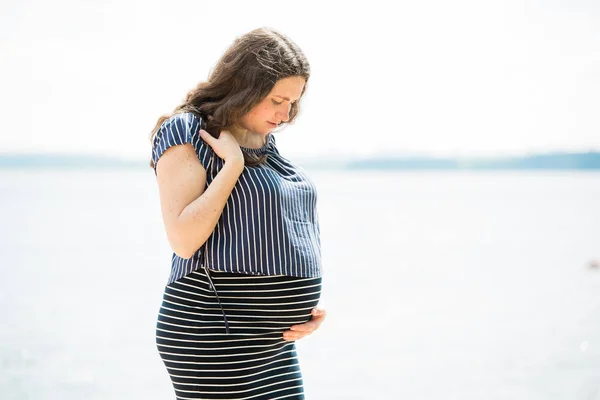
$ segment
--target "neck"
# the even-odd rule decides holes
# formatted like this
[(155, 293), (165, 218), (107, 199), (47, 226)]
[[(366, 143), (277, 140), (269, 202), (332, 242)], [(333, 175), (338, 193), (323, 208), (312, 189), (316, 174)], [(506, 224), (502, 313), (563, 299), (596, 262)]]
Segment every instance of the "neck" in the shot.
[(231, 127), (229, 130), (236, 139), (236, 140), (241, 147), (252, 148), (259, 148), (263, 147), (266, 143), (266, 138), (264, 135), (255, 133), (249, 130), (241, 128), (236, 126), (237, 127)]

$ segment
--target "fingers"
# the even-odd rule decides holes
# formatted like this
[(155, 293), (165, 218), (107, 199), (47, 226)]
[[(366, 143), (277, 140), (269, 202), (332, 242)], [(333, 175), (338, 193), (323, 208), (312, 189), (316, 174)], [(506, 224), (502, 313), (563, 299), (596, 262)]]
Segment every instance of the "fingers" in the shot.
[(313, 333), (316, 329), (317, 330), (326, 317), (326, 310), (314, 308), (311, 312), (313, 316), (311, 320), (303, 324), (294, 325), (290, 327), (290, 330), (284, 332), (283, 335), (284, 340), (289, 341), (294, 341), (302, 338)]
[(202, 129), (200, 129), (199, 133), (202, 139), (207, 142), (212, 146), (214, 140), (216, 140), (211, 134), (206, 131)]
[(285, 331), (283, 334), (283, 339), (286, 341), (296, 341), (306, 336), (310, 335), (310, 333), (297, 332), (289, 331)]
[(311, 313), (313, 316), (314, 317), (323, 317), (323, 319), (326, 315), (326, 310), (318, 308), (316, 308), (312, 310)]
[(225, 130), (220, 131), (219, 137), (216, 137), (211, 134), (207, 131), (203, 129), (200, 129), (199, 132), (200, 136), (206, 141), (210, 144), (217, 141), (222, 142), (222, 138), (224, 137), (229, 137), (233, 138), (233, 137), (229, 131), (225, 131)]
[(290, 330), (297, 332), (311, 332), (317, 329), (320, 325), (322, 321), (322, 319), (315, 319), (317, 320), (312, 320), (306, 323), (297, 325), (290, 326)]
[(326, 317), (326, 310), (314, 308), (311, 313), (313, 316), (309, 321), (303, 324), (294, 325), (290, 327), (290, 330), (302, 332), (311, 332), (319, 328), (319, 327)]
[(212, 149), (214, 153), (226, 162), (230, 162), (240, 166), (240, 174), (243, 169), (245, 164), (244, 161), (244, 157), (238, 143), (233, 135), (229, 131), (221, 130), (219, 138), (215, 138), (209, 133), (206, 130), (200, 129), (199, 133), (201, 137)]

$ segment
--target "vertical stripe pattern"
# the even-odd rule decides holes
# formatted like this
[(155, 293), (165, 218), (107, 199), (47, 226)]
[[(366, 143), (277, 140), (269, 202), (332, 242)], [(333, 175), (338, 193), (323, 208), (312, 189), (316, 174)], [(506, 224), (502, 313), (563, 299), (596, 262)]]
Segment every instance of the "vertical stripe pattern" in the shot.
[(229, 335), (224, 333), (220, 308), (210, 287), (204, 270), (197, 270), (166, 286), (156, 325), (156, 342), (158, 350), (170, 376), (177, 399), (232, 399), (245, 400), (304, 399), (302, 378), (295, 343), (283, 341), (282, 333), (292, 325), (310, 321), (310, 312), (318, 303), (321, 291), (321, 278), (306, 278), (283, 276), (254, 276), (246, 274), (211, 271), (211, 279), (218, 290), (222, 305), (227, 313), (231, 331)]
[[(214, 232), (203, 246), (189, 259), (184, 259), (173, 253), (171, 273), (168, 282), (173, 282), (204, 266), (216, 271), (242, 273), (252, 275), (283, 275), (299, 277), (317, 277), (322, 275), (320, 233), (317, 209), (316, 187), (304, 169), (281, 156), (276, 146), (274, 135), (269, 134), (265, 145), (259, 149), (241, 148), (246, 152), (268, 155), (266, 164), (254, 167), (245, 167), (228, 199)], [(161, 155), (171, 146), (192, 142), (202, 166), (207, 170), (207, 186), (211, 183), (223, 166), (223, 162), (201, 138), (199, 132), (202, 121), (197, 115), (188, 112), (174, 115), (162, 124), (154, 140), (152, 155), (156, 167)]]

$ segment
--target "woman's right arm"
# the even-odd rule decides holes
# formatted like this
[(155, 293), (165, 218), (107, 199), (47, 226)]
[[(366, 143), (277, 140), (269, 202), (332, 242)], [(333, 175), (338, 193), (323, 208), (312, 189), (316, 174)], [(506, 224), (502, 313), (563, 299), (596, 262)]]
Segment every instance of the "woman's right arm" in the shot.
[[(205, 242), (213, 232), (228, 199), (238, 179), (244, 168), (244, 162), (238, 145), (236, 150), (232, 145), (231, 138), (226, 137), (223, 149), (230, 150), (231, 157), (226, 157), (224, 165), (208, 187), (206, 187), (206, 172), (199, 159), (193, 146), (189, 143), (173, 146), (166, 150), (162, 155), (156, 165), (156, 174), (159, 190), (162, 217), (170, 246), (177, 255), (186, 259), (190, 258)], [(221, 145), (221, 138), (215, 140), (211, 137), (213, 145), (217, 144)], [(212, 146), (215, 150), (221, 146)]]

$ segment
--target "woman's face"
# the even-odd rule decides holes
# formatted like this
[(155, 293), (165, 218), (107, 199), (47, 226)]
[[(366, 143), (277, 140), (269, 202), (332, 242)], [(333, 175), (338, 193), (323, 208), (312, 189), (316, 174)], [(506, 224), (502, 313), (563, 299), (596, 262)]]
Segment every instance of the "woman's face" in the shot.
[(289, 115), (292, 103), (296, 102), (300, 98), (303, 89), (306, 82), (304, 78), (299, 76), (293, 76), (278, 80), (268, 95), (245, 115), (241, 118), (240, 123), (241, 127), (255, 133), (266, 135), (279, 125), (282, 122), (287, 122), (289, 119)]

